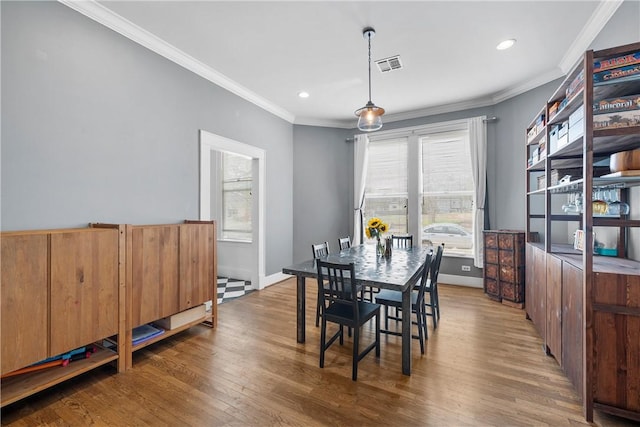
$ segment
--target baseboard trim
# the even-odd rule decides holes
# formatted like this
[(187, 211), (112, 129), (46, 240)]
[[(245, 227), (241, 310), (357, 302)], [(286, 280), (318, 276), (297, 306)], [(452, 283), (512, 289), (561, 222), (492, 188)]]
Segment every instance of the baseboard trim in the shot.
[(268, 276), (260, 276), (260, 282), (259, 289), (263, 289), (267, 287), (293, 277), (293, 276), (279, 272)]
[(440, 273), (438, 276), (438, 283), (455, 285), (471, 287), (476, 288), (483, 288), (483, 278), (466, 276), (460, 276), (456, 275), (444, 274)]

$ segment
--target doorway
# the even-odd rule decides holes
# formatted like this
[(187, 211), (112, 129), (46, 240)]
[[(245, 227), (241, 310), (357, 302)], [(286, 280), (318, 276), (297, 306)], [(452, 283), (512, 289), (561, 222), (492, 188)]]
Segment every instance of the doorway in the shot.
[[(265, 151), (256, 147), (211, 133), (200, 129), (200, 220), (217, 220), (218, 275), (244, 280), (250, 280), (252, 289), (263, 289), (265, 274), (264, 216), (265, 208)], [(215, 158), (220, 158), (221, 153), (229, 153), (252, 159), (251, 218), (251, 241), (244, 241), (222, 238), (221, 228), (220, 191), (221, 185)]]

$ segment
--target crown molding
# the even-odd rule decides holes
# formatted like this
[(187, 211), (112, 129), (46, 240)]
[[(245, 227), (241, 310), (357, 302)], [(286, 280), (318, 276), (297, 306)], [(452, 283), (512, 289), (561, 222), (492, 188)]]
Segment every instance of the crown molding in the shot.
[(625, 0), (609, 0), (605, 1), (600, 1), (594, 12), (560, 61), (559, 66), (563, 74), (567, 74), (574, 66), (591, 44), (613, 15), (623, 2)]
[(149, 32), (136, 25), (93, 0), (59, 0), (57, 1), (101, 24), (194, 73), (288, 122), (293, 123), (295, 118), (293, 114), (263, 98), (220, 73)]
[(556, 68), (533, 79), (527, 81), (517, 86), (511, 87), (491, 95), (495, 105), (499, 103), (524, 93), (557, 79), (565, 76), (565, 75), (560, 68)]
[[(328, 120), (305, 117), (298, 117), (242, 86), (215, 70), (103, 6), (95, 0), (57, 0), (59, 2), (120, 34), (194, 73), (292, 124), (324, 127), (354, 129), (354, 120)], [(594, 12), (561, 60), (557, 68), (522, 84), (488, 96), (460, 102), (386, 115), (384, 120), (389, 123), (481, 107), (492, 106), (559, 78), (567, 74), (581, 57), (624, 0), (609, 0), (600, 2)]]

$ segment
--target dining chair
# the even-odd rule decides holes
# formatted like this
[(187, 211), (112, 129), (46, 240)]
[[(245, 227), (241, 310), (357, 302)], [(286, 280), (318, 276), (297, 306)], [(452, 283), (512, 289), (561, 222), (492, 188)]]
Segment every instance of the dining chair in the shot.
[(328, 242), (324, 242), (322, 243), (316, 244), (312, 244), (313, 258), (313, 259), (317, 259), (329, 255), (329, 246)]
[[(313, 259), (318, 259), (329, 255), (329, 246), (328, 242), (324, 242), (317, 244), (312, 244)], [(319, 325), (321, 306), (321, 302), (320, 295), (318, 295), (317, 305), (316, 310), (316, 319), (315, 326), (318, 327)]]
[[(438, 278), (440, 266), (444, 249), (444, 243), (443, 243), (437, 247), (437, 248), (434, 260), (432, 262), (425, 291), (429, 294), (429, 302), (425, 301), (425, 315), (433, 318), (433, 326), (436, 330), (440, 315), (440, 310), (438, 290)], [(427, 307), (430, 309), (427, 311)]]
[[(426, 322), (425, 303), (425, 293), (428, 281), (428, 277), (432, 260), (432, 254), (428, 253), (422, 266), (419, 285), (416, 292), (415, 288), (411, 293), (411, 306), (412, 314), (416, 314), (416, 320), (411, 323), (417, 325), (418, 331), (418, 335), (412, 334), (412, 338), (419, 340), (420, 344), (421, 354), (425, 353), (424, 343), (428, 338), (428, 334)], [(392, 335), (401, 336), (402, 332), (389, 330), (388, 319), (399, 321), (403, 319), (398, 315), (402, 306), (402, 292), (394, 290), (383, 289), (375, 297), (376, 303), (380, 304), (384, 307), (385, 317), (385, 324), (384, 329), (380, 332)], [(390, 306), (396, 308), (396, 315), (392, 317), (389, 313)]]
[[(340, 345), (344, 345), (344, 327), (353, 328), (353, 345), (352, 380), (357, 381), (357, 374), (358, 362), (371, 351), (375, 348), (376, 357), (380, 357), (380, 304), (363, 301), (357, 298), (357, 286), (353, 286), (351, 279), (355, 277), (354, 263), (345, 264), (333, 263), (319, 259), (317, 262), (318, 288), (322, 304), (322, 318), (319, 367), (324, 368), (325, 352), (338, 338)], [(367, 346), (364, 350), (360, 351), (360, 328), (375, 317), (375, 340)], [(327, 322), (335, 323), (339, 325), (338, 331), (327, 340)]]
[(413, 235), (393, 235), (392, 233), (391, 239), (392, 237), (392, 241), (393, 247), (400, 248), (409, 248), (413, 247)]
[(347, 249), (351, 247), (351, 241), (350, 236), (346, 236), (348, 237), (340, 238), (338, 240), (338, 245), (340, 250)]

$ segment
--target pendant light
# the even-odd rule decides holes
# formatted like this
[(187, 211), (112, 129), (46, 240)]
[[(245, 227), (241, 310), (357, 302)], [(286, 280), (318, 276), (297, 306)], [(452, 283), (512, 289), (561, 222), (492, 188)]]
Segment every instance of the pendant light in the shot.
[(357, 126), (359, 130), (367, 132), (378, 130), (382, 127), (382, 119), (381, 117), (386, 111), (381, 107), (376, 106), (371, 100), (371, 40), (375, 35), (375, 31), (372, 27), (368, 27), (363, 30), (363, 36), (368, 42), (368, 62), (369, 84), (369, 99), (365, 106), (355, 111), (355, 115), (359, 117)]

